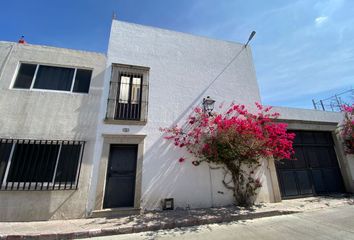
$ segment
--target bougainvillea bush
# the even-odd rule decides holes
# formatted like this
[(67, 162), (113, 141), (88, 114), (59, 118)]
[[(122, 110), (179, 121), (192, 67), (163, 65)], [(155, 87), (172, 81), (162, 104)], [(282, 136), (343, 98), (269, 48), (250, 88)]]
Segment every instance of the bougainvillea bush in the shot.
[[(261, 159), (272, 157), (276, 160), (283, 159), (291, 159), (294, 152), (292, 146), (295, 135), (286, 131), (286, 124), (273, 121), (279, 117), (279, 113), (271, 113), (271, 107), (264, 107), (256, 102), (258, 111), (254, 113), (249, 112), (244, 105), (231, 104), (229, 108), (223, 113), (204, 113), (200, 107), (195, 108), (193, 112), (182, 127), (174, 126), (175, 127), (161, 129), (165, 134), (164, 138), (173, 142), (176, 147), (184, 148), (193, 156), (192, 163), (196, 166), (203, 162), (218, 166), (225, 170), (224, 178), (222, 181), (225, 187), (233, 191), (234, 198), (237, 205), (246, 206), (252, 204), (257, 191), (261, 186), (261, 181), (256, 175), (257, 170), (261, 165)], [(178, 160), (183, 163), (186, 159), (182, 157)]]
[(342, 111), (343, 111), (345, 115), (344, 120), (341, 126), (340, 125), (341, 134), (345, 142), (345, 149), (348, 154), (354, 154), (354, 104), (350, 105), (352, 106), (347, 105), (343, 105), (342, 107)]

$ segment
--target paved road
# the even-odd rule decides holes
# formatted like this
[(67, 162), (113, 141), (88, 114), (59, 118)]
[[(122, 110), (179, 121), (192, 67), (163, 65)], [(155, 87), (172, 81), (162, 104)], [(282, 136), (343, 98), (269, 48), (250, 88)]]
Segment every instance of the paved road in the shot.
[(230, 239), (235, 240), (241, 239), (246, 240), (258, 239), (265, 240), (270, 239), (274, 240), (311, 239), (319, 239), (323, 240), (328, 239), (332, 240), (337, 239), (343, 240), (350, 239), (354, 239), (354, 206), (347, 206), (332, 208), (304, 213), (251, 220), (226, 224), (215, 224), (171, 230), (166, 230), (155, 232), (149, 232), (133, 234), (111, 236), (96, 238), (100, 240), (109, 240), (113, 239), (117, 240), (162, 239), (192, 239), (205, 240), (209, 239), (226, 240)]

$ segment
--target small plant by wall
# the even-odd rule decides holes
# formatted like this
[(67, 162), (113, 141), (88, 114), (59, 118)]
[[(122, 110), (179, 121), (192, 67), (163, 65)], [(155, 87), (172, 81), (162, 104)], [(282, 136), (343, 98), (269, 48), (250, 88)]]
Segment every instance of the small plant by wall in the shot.
[[(256, 177), (256, 171), (261, 165), (260, 161), (265, 158), (284, 159), (290, 159), (294, 152), (292, 145), (295, 135), (286, 131), (287, 124), (274, 122), (279, 117), (279, 113), (271, 113), (271, 107), (265, 107), (257, 103), (256, 104), (258, 111), (254, 113), (249, 112), (244, 105), (231, 104), (229, 108), (224, 112), (220, 113), (214, 112), (210, 114), (205, 112), (199, 107), (195, 108), (193, 112), (182, 127), (176, 126), (169, 128), (160, 128), (165, 134), (164, 138), (170, 141), (176, 146), (187, 150), (192, 156), (192, 163), (196, 166), (204, 162), (215, 165), (225, 169), (224, 179), (222, 181), (224, 186), (233, 192), (235, 203), (236, 205), (247, 206), (254, 203), (254, 197), (257, 191), (262, 185), (260, 179)], [(187, 160), (182, 157), (178, 161), (182, 163)]]

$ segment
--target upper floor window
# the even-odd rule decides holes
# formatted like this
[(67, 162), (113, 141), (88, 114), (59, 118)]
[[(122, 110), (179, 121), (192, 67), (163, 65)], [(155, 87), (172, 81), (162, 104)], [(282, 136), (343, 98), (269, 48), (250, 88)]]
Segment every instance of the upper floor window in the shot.
[(109, 96), (108, 100), (107, 119), (122, 120), (129, 120), (142, 121), (142, 122), (146, 120), (147, 108), (148, 80), (148, 68), (144, 67), (139, 67), (129, 66), (117, 64), (112, 64), (112, 76), (110, 84), (110, 89)]
[(74, 68), (50, 66), (37, 64), (21, 63), (13, 88), (28, 89), (39, 89), (52, 90), (73, 92), (80, 93), (88, 93), (90, 85), (92, 70)]

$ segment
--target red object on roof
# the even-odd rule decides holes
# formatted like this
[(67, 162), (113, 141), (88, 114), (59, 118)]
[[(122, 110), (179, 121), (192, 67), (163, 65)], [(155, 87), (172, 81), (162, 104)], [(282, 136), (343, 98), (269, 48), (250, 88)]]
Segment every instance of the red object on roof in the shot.
[(27, 43), (24, 38), (24, 36), (21, 36), (21, 37), (18, 41), (19, 44), (27, 44)]

